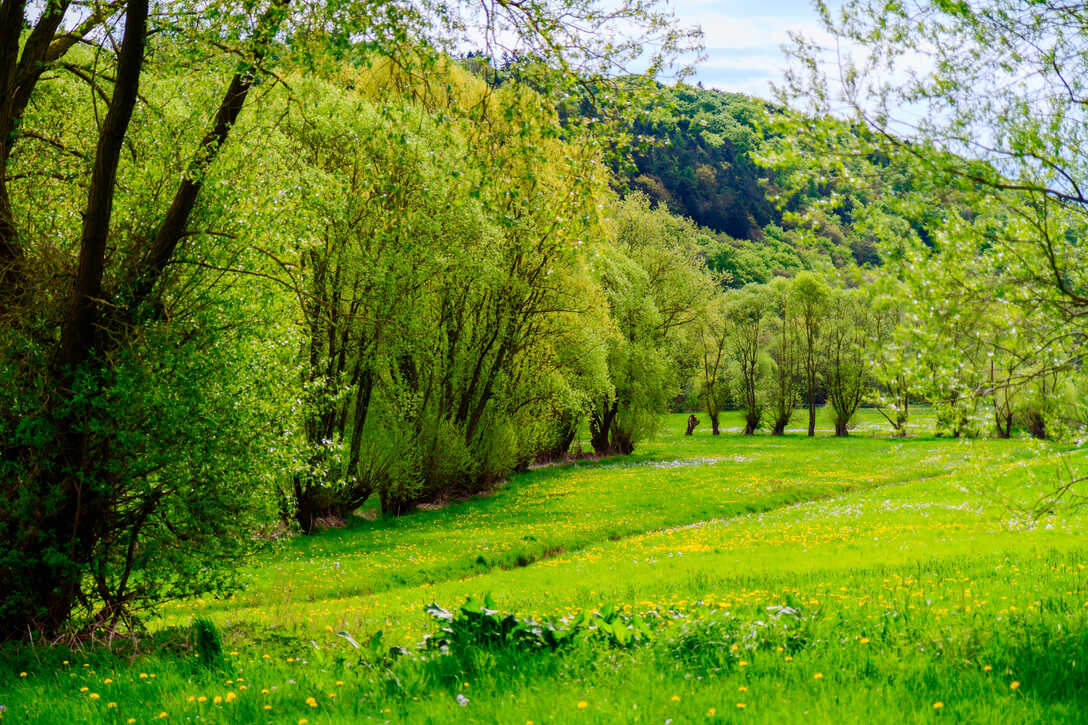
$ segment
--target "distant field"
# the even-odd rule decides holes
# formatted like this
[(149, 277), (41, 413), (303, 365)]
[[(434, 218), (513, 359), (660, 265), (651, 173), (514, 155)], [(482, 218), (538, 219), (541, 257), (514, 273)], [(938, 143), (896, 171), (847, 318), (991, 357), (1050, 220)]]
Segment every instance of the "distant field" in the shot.
[[(864, 410), (853, 437), (835, 440), (824, 417), (818, 437), (711, 435), (705, 414), (693, 437), (682, 436), (684, 415), (668, 416), (660, 435), (630, 457), (537, 469), (515, 477), (490, 495), (397, 519), (359, 520), (349, 528), (277, 545), (247, 567), (247, 589), (230, 599), (175, 602), (151, 625), (157, 639), (174, 644), (137, 658), (23, 647), (0, 652), (0, 722), (429, 723), (903, 722), (1082, 723), (1088, 721), (1088, 512), (1063, 510), (1032, 522), (1025, 510), (1072, 471), (1088, 470), (1085, 453), (1031, 440), (952, 440), (935, 438), (925, 410), (907, 440), (892, 439), (876, 412)], [(646, 624), (642, 643), (588, 635), (555, 652), (494, 643), (462, 648), (444, 657), (416, 650), (424, 635), (438, 630), (422, 607), (434, 601), (450, 610), (490, 594), (498, 611), (553, 620), (615, 609), (614, 621)], [(192, 618), (209, 617), (223, 634), (228, 655), (220, 670), (203, 666), (188, 645)], [(384, 656), (391, 645), (408, 649), (399, 657)], [(739, 416), (730, 414), (722, 425), (739, 428)], [(382, 646), (367, 646), (380, 630)]]

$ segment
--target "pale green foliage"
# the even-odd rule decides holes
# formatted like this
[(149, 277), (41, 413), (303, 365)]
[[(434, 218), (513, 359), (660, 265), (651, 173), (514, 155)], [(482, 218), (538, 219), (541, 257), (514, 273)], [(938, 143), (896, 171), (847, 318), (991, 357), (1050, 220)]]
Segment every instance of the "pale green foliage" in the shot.
[(394, 66), (375, 64), (365, 71), (342, 70), (337, 82), (305, 80), (292, 90), (310, 100), (303, 108), (286, 101), (283, 134), (299, 164), (287, 166), (279, 185), (294, 202), (280, 224), (289, 224), (295, 238), (275, 255), (285, 263), (282, 279), (298, 296), (300, 333), (306, 341), (302, 356), (301, 442), (308, 450), (292, 484), (298, 523), (309, 532), (317, 517), (348, 514), (376, 491), (388, 511), (401, 511), (414, 501), (479, 490), (544, 452), (564, 454), (588, 395), (609, 389), (601, 339), (609, 334), (604, 300), (588, 268), (596, 247), (597, 202), (607, 192), (596, 148), (588, 139), (555, 140), (556, 120), (542, 97), (513, 85), (496, 92), (449, 64), (441, 93), (404, 91), (406, 80)]
[(911, 343), (909, 330), (906, 324), (907, 286), (885, 275), (875, 281), (867, 290), (870, 315), (870, 329), (866, 344), (866, 354), (870, 373), (875, 384), (869, 391), (868, 398), (898, 435), (906, 436), (912, 395), (920, 394), (921, 378), (926, 368), (919, 349)]
[[(891, 360), (901, 373), (920, 378), (924, 393), (943, 409), (942, 417), (952, 434), (992, 427), (1007, 437), (1015, 425), (1024, 425), (1037, 435), (1046, 435), (1048, 417), (1063, 429), (1053, 396), (1078, 369), (1086, 309), (1083, 238), (1088, 225), (1088, 199), (1085, 190), (1086, 63), (1083, 48), (1088, 35), (1083, 6), (1013, 1), (891, 4), (851, 0), (835, 11), (820, 3), (826, 32), (837, 42), (855, 52), (832, 54), (812, 40), (799, 38), (788, 51), (795, 61), (782, 94), (817, 115), (832, 114), (846, 121), (823, 120), (812, 125), (823, 152), (801, 135), (801, 149), (780, 148), (770, 156), (783, 167), (797, 170), (790, 188), (798, 189), (808, 173), (835, 175), (837, 185), (873, 203), (864, 229), (880, 238), (881, 253), (907, 287), (902, 334), (893, 334), (897, 350), (913, 349), (923, 364)], [(885, 382), (899, 374), (888, 369)]]

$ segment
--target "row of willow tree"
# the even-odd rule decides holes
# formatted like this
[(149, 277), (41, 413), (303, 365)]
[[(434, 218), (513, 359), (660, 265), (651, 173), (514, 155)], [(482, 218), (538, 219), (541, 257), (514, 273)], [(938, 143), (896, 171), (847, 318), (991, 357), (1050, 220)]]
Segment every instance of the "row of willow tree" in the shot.
[(719, 434), (719, 415), (723, 406), (743, 411), (745, 435), (766, 427), (773, 435), (782, 435), (800, 407), (807, 409), (807, 433), (814, 436), (817, 404), (826, 404), (833, 414), (835, 436), (846, 436), (858, 408), (866, 404), (878, 411), (895, 436), (907, 436), (912, 405), (927, 404), (936, 411), (936, 434), (1009, 437), (1019, 430), (1036, 438), (1067, 437), (1081, 433), (1088, 418), (1084, 403), (1083, 344), (1079, 336), (1065, 329), (1055, 333), (1050, 320), (1026, 316), (1009, 301), (980, 295), (966, 311), (956, 311), (956, 291), (941, 287), (930, 290), (931, 298), (912, 296), (912, 290), (887, 269), (850, 287), (832, 275), (823, 276), (809, 271), (761, 285), (753, 284), (717, 296), (688, 334), (688, 346), (694, 371), (684, 403), (704, 408), (715, 435)]

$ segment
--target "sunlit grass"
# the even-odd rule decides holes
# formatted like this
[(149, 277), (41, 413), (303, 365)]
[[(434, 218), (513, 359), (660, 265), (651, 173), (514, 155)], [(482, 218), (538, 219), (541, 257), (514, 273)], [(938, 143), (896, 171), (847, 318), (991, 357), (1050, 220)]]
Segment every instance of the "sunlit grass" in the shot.
[[(1024, 511), (1066, 471), (1061, 455), (1083, 469), (1084, 456), (1055, 445), (1023, 440), (890, 439), (872, 411), (864, 411), (858, 435), (844, 440), (821, 436), (711, 436), (705, 422), (691, 438), (682, 436), (683, 416), (669, 417), (660, 436), (629, 458), (544, 468), (516, 476), (489, 496), (398, 519), (360, 520), (349, 528), (289, 542), (251, 563), (246, 590), (229, 600), (180, 602), (166, 608), (152, 627), (165, 645), (132, 660), (94, 649), (84, 653), (23, 647), (8, 650), (0, 668), (3, 720), (47, 722), (489, 722), (696, 722), (709, 721), (922, 722), (944, 717), (963, 722), (1082, 722), (1088, 719), (1088, 548), (1082, 534), (1088, 515), (1066, 511), (1033, 522)], [(431, 600), (450, 608), (488, 592), (502, 610), (551, 619), (612, 604), (665, 619), (652, 644), (628, 650), (588, 644), (557, 654), (473, 651), (458, 665), (406, 656), (378, 668), (365, 643), (380, 630), (384, 646), (414, 647), (435, 626), (421, 610)], [(227, 665), (221, 671), (202, 667), (189, 649), (184, 629), (196, 615), (211, 618), (224, 634)], [(785, 604), (799, 612), (796, 639), (787, 647), (762, 635), (719, 643), (713, 625), (722, 617), (755, 634)], [(346, 632), (364, 646), (358, 651), (339, 632)]]

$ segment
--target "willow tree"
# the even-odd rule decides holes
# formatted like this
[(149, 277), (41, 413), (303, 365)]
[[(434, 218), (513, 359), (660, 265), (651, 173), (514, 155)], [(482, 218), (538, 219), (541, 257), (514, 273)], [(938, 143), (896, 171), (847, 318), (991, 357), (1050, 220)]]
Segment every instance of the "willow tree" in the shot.
[(766, 341), (766, 326), (764, 318), (767, 311), (767, 296), (765, 288), (759, 285), (750, 285), (729, 295), (726, 315), (730, 350), (736, 365), (736, 375), (739, 403), (745, 415), (744, 435), (752, 435), (758, 429), (764, 413), (765, 403), (763, 384), (766, 371), (763, 358)]
[(695, 377), (697, 393), (711, 422), (713, 435), (720, 435), (720, 411), (728, 396), (729, 328), (724, 295), (718, 295), (709, 305), (704, 315), (702, 315), (692, 334), (692, 352), (695, 356)]
[(801, 364), (799, 331), (794, 323), (794, 308), (790, 282), (783, 278), (777, 278), (768, 285), (769, 308), (767, 317), (770, 338), (766, 349), (772, 368), (766, 388), (769, 409), (773, 417), (772, 435), (783, 435), (796, 407), (799, 397), (799, 384), (801, 373)]
[(419, 304), (432, 278), (444, 273), (439, 252), (448, 253), (466, 236), (481, 236), (491, 233), (463, 180), (464, 156), (459, 139), (432, 121), (426, 110), (405, 99), (377, 100), (347, 86), (366, 83), (367, 75), (347, 72), (339, 84), (317, 79), (293, 79), (293, 94), (306, 98), (305, 105), (284, 102), (283, 142), (295, 160), (278, 183), (297, 192), (279, 223), (292, 226), (292, 242), (279, 253), (297, 305), (300, 345), (300, 444), (304, 452), (283, 502), (302, 532), (310, 534), (321, 519), (343, 519), (369, 498), (387, 476), (404, 472), (390, 469), (403, 451), (377, 450), (365, 434), (379, 400), (389, 366), (412, 349), (411, 341), (421, 333)]
[(920, 393), (919, 380), (921, 366), (919, 350), (910, 343), (909, 334), (905, 328), (908, 323), (905, 289), (893, 280), (882, 280), (869, 289), (872, 333), (866, 343), (875, 385), (870, 392), (869, 400), (888, 423), (898, 437), (906, 437), (912, 397)]
[(816, 411), (816, 403), (822, 365), (821, 348), (827, 317), (830, 289), (825, 280), (815, 273), (806, 271), (799, 274), (792, 280), (790, 292), (795, 313), (794, 319), (797, 326), (799, 341), (799, 357), (808, 412), (808, 433), (810, 437), (815, 435)]
[(835, 289), (830, 296), (821, 347), (821, 367), (829, 403), (834, 413), (835, 436), (848, 436), (850, 421), (868, 392), (870, 381), (870, 365), (867, 344), (872, 332), (868, 300), (862, 291), (855, 289)]
[(591, 443), (597, 453), (630, 453), (637, 442), (653, 432), (678, 380), (677, 359), (682, 353), (681, 331), (698, 321), (717, 289), (716, 281), (706, 268), (696, 241), (696, 229), (691, 222), (672, 215), (663, 207), (653, 207), (644, 195), (634, 194), (617, 205), (612, 228), (612, 249), (598, 263), (601, 280), (618, 335), (609, 340), (608, 366), (613, 389), (594, 400), (590, 412)]

